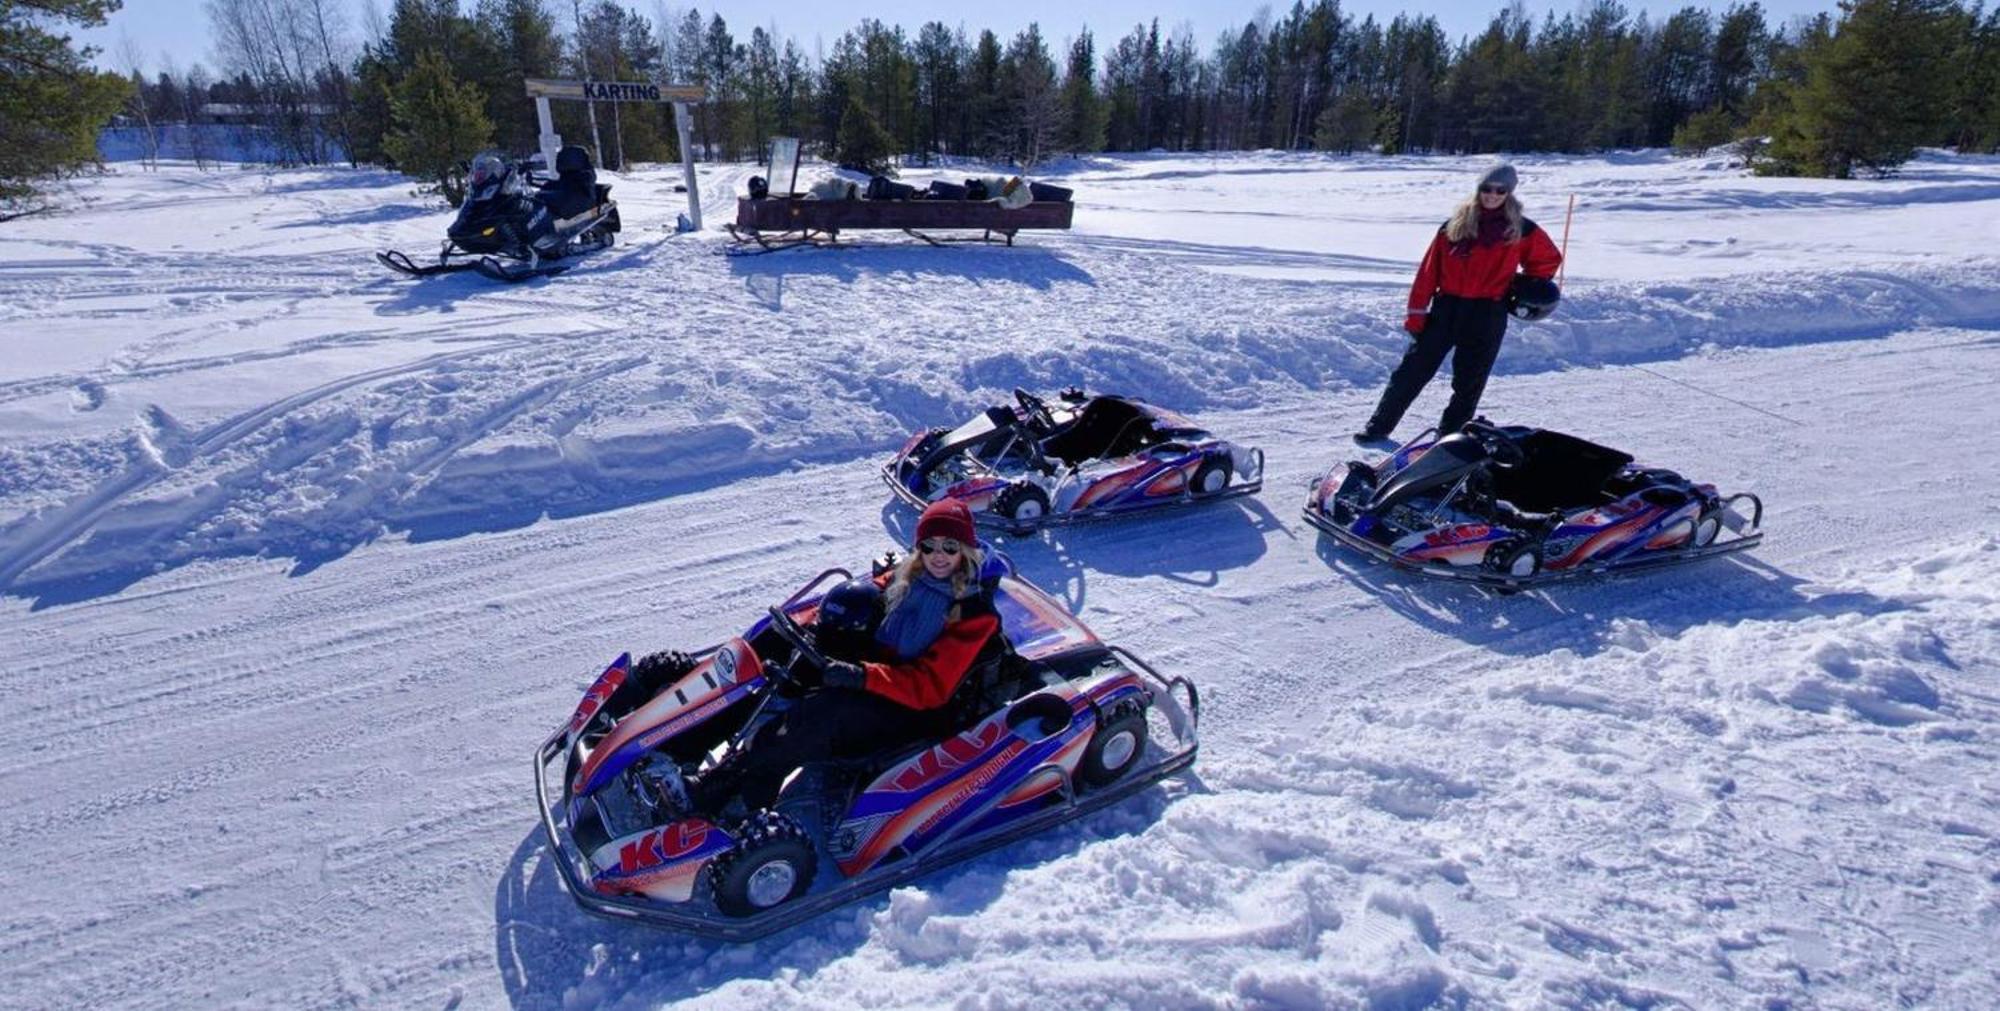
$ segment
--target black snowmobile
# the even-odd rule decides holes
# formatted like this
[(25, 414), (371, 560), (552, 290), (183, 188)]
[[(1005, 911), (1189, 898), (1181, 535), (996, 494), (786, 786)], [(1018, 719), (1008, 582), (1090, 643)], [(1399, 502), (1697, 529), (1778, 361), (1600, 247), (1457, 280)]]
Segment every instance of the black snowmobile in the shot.
[(561, 148), (556, 160), (557, 176), (552, 180), (538, 177), (531, 162), (511, 162), (494, 153), (480, 154), (472, 163), (467, 197), (448, 230), (436, 265), (418, 265), (400, 251), (377, 252), (376, 259), (390, 268), (417, 278), (472, 269), (500, 281), (514, 282), (561, 273), (572, 264), (552, 262), (611, 245), (621, 226), (616, 204), (609, 197), (610, 185), (598, 183), (586, 149), (572, 145)]

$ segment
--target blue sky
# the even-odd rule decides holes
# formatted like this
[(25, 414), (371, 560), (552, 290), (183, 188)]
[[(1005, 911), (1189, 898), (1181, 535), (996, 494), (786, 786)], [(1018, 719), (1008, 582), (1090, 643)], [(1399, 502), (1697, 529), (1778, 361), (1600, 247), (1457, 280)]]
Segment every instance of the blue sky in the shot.
[[(829, 44), (866, 15), (913, 29), (928, 20), (962, 21), (973, 30), (988, 26), (1005, 38), (1036, 21), (1053, 46), (1073, 37), (1087, 24), (1102, 44), (1127, 32), (1132, 25), (1158, 17), (1164, 30), (1187, 21), (1205, 50), (1222, 30), (1238, 28), (1258, 12), (1260, 4), (1211, 0), (1094, 0), (1088, 5), (1058, 0), (1019, 0), (967, 16), (967, 6), (930, 0), (874, 0), (860, 5), (786, 2), (778, 0), (695, 4), (706, 16), (719, 11), (740, 39), (756, 25), (776, 26), (811, 52), (816, 35)], [(79, 40), (103, 48), (96, 62), (105, 67), (123, 66), (118, 49), (122, 31), (137, 47), (143, 68), (151, 74), (169, 57), (183, 67), (198, 62), (214, 67), (204, 0), (128, 0), (105, 28), (79, 33)], [(1370, 14), (1385, 22), (1397, 13), (1426, 10), (1436, 15), (1453, 38), (1481, 30), (1501, 5), (1497, 0), (1443, 2), (1429, 5), (1389, 0), (1344, 0), (1343, 9), (1357, 18)], [(1774, 23), (1833, 8), (1832, 0), (1764, 0), (1765, 11)], [(1628, 6), (1660, 18), (1687, 2), (1626, 0)], [(386, 11), (388, 0), (347, 0), (354, 35), (361, 36), (362, 5), (373, 2)], [(1578, 9), (1578, 0), (1525, 4), (1537, 21), (1546, 11)], [(631, 0), (627, 6), (658, 22), (662, 5), (655, 0)], [(1729, 0), (1695, 3), (1720, 13)], [(1291, 7), (1288, 2), (1267, 5), (1279, 16)], [(569, 10), (568, 0), (552, 0), (551, 6), (561, 12)], [(462, 6), (470, 10), (477, 0), (462, 0)], [(677, 12), (689, 5), (671, 4)]]

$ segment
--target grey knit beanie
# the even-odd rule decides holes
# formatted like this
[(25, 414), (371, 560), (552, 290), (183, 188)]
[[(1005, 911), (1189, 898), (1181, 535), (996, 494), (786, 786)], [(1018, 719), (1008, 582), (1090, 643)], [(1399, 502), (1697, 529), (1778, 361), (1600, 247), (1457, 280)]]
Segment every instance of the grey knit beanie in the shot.
[(1481, 178), (1478, 185), (1483, 188), (1488, 185), (1498, 185), (1503, 186), (1511, 193), (1516, 187), (1518, 183), (1518, 174), (1512, 165), (1505, 163), (1499, 163), (1489, 168)]

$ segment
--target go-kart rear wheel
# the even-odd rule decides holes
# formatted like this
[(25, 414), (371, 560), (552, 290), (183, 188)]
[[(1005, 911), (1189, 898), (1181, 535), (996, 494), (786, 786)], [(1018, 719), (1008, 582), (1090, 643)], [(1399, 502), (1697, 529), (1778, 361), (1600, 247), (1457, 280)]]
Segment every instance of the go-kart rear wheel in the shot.
[(1078, 770), (1082, 781), (1091, 786), (1106, 786), (1120, 779), (1136, 765), (1143, 754), (1148, 738), (1148, 726), (1143, 707), (1129, 707), (1118, 712), (1096, 730), (1081, 759)]
[(1050, 503), (1047, 495), (1039, 486), (1026, 482), (1016, 482), (999, 492), (994, 501), (993, 510), (996, 514), (1021, 524), (1037, 523), (1047, 515)]
[(711, 869), (711, 885), (717, 908), (726, 915), (740, 917), (754, 915), (787, 902), (808, 890), (817, 869), (817, 856), (804, 830), (791, 817), (765, 810), (751, 817), (745, 824), (737, 847), (717, 859)]
[(1226, 460), (1211, 458), (1204, 461), (1195, 471), (1189, 485), (1190, 492), (1196, 496), (1209, 496), (1217, 494), (1225, 490), (1231, 482), (1232, 468)]

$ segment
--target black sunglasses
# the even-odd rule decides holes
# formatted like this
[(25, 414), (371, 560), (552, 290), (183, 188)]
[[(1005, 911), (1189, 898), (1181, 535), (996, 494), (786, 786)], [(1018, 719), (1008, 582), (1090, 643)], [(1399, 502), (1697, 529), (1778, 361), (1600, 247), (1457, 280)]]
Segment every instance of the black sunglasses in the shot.
[(1482, 186), (1479, 192), (1487, 194), (1506, 195), (1510, 193), (1510, 189), (1506, 187), (1494, 186)]
[(930, 554), (942, 552), (948, 556), (956, 557), (961, 553), (961, 547), (956, 540), (947, 540), (942, 542), (934, 541), (925, 541), (918, 544), (919, 551), (924, 554)]

